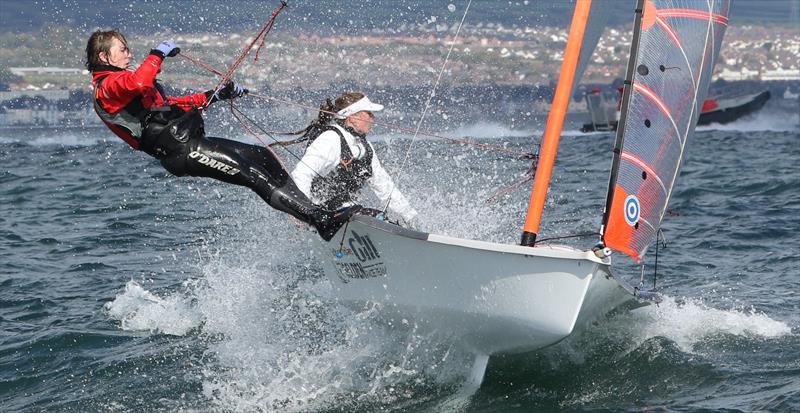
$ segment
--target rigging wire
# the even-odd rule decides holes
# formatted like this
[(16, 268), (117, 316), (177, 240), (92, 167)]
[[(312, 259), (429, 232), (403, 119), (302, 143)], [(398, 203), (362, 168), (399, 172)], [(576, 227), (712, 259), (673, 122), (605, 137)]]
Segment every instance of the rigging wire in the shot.
[[(472, 0), (469, 0), (466, 7), (449, 49), (430, 94), (429, 95), (413, 136), (411, 142), (406, 150), (404, 159), (399, 169), (399, 174), (402, 174), (410, 153), (420, 129), (431, 103), (450, 57), (456, 43), (462, 27), (467, 15), (472, 2)], [(392, 197), (397, 188), (397, 184), (395, 184), (392, 189), (382, 211), (386, 213)]]
[[(536, 155), (530, 152), (516, 151), (501, 146), (482, 143), (464, 138), (449, 137), (418, 129), (412, 129), (395, 124), (373, 120), (369, 123), (387, 128), (403, 132), (415, 133), (418, 135), (452, 141), (461, 144), (476, 146), (483, 149), (504, 153), (529, 159), (535, 159)], [(336, 115), (338, 113), (321, 109), (308, 105), (266, 95), (251, 92), (247, 95), (255, 98), (269, 100), (280, 103), (329, 114)]]
[(662, 248), (667, 249), (667, 242), (662, 229), (659, 228), (656, 235), (656, 241), (655, 258), (653, 278), (653, 285), (652, 289), (654, 290), (656, 289), (656, 285), (658, 273), (658, 264), (659, 242), (659, 237), (661, 240), (661, 244)]
[(223, 87), (230, 81), (233, 75), (260, 38), (261, 41), (256, 52), (255, 60), (258, 61), (258, 55), (266, 40), (268, 34), (272, 28), (278, 16), (284, 8), (288, 5), (287, 0), (281, 0), (280, 4), (272, 13), (270, 17), (260, 29), (253, 39), (243, 50), (225, 74), (223, 74), (217, 85), (214, 89), (214, 93), (209, 96), (203, 106), (204, 108), (209, 105), (211, 97), (215, 95)]
[[(281, 132), (267, 131), (257, 122), (248, 116), (230, 101), (230, 108), (233, 115), (246, 131), (253, 136), (265, 147), (281, 146), (294, 158), (302, 163), (302, 157), (296, 154), (287, 148), (285, 142), (277, 139), (273, 134), (282, 134)], [(448, 137), (420, 130), (416, 131), (420, 135), (448, 140), (462, 144), (475, 146), (484, 149), (503, 153), (528, 159), (536, 159), (537, 155), (529, 152), (514, 151), (500, 146), (481, 143), (462, 138)], [(295, 102), (255, 93), (248, 93), (247, 96), (274, 101), (285, 104), (313, 110), (318, 110), (325, 113), (336, 115), (336, 113)], [(196, 65), (218, 76), (224, 76), (224, 74), (197, 58), (182, 52), (179, 56)], [(373, 124), (388, 128), (412, 133), (414, 130), (394, 124), (371, 120)], [(249, 123), (256, 126), (260, 132), (268, 136), (274, 142), (267, 144), (242, 118), (246, 119)], [(507, 193), (528, 181), (532, 178), (532, 169), (526, 174), (531, 176), (507, 189), (502, 193)], [(319, 178), (327, 179), (316, 172), (315, 173)], [(289, 140), (290, 144), (297, 142)], [(490, 199), (500, 195), (493, 195)]]
[[(474, 146), (486, 150), (498, 152), (533, 160), (537, 158), (537, 154), (530, 152), (513, 150), (502, 146), (482, 143), (465, 138), (450, 137), (419, 129), (412, 129), (395, 124), (381, 121), (371, 120), (372, 124), (403, 132), (414, 133), (418, 135), (446, 140), (461, 144)], [(283, 104), (321, 112), (334, 115), (338, 113), (317, 108), (313, 106), (258, 93), (251, 92), (246, 95), (258, 99), (274, 101)], [(224, 74), (211, 66), (202, 62), (201, 60), (182, 51), (179, 55), (188, 61), (218, 76), (224, 76)], [(286, 146), (300, 142), (290, 141), (281, 141), (273, 137), (274, 142), (270, 145)], [(276, 134), (284, 134), (286, 133), (275, 131), (271, 131)]]
[[(407, 132), (413, 132), (411, 142), (406, 151), (400, 170), (404, 169), (416, 137), (420, 135), (448, 140), (462, 144), (471, 145), (487, 150), (500, 152), (533, 160), (537, 159), (537, 154), (512, 150), (500, 146), (481, 143), (464, 138), (448, 137), (421, 130), (421, 126), (428, 111), (454, 47), (456, 43), (472, 2), (469, 0), (463, 15), (435, 83), (427, 100), (422, 115), (414, 129), (406, 128), (398, 125), (372, 120), (371, 123), (391, 129)], [(223, 73), (198, 59), (184, 53), (179, 54), (184, 59), (199, 67), (203, 68), (221, 78), (213, 93), (217, 93), (230, 80), (246, 56), (260, 39), (254, 60), (259, 60), (259, 53), (265, 42), (267, 36), (281, 11), (288, 5), (286, 0), (281, 0), (280, 5), (274, 10), (269, 18), (231, 66), (227, 73)], [(280, 141), (251, 118), (245, 114), (230, 101), (230, 108), (233, 115), (246, 131), (253, 136), (264, 146), (270, 149), (273, 145), (286, 146), (297, 142), (293, 141), (285, 142)], [(487, 202), (513, 190), (532, 179), (535, 166), (533, 163), (524, 180), (498, 191), (489, 198)], [(270, 100), (289, 105), (297, 106), (332, 114), (335, 113), (266, 95), (248, 93), (251, 97)], [(268, 144), (241, 118), (244, 118), (273, 140), (273, 144)], [(286, 152), (302, 163), (301, 157), (286, 148)], [(388, 208), (395, 185), (383, 210), (385, 213)], [(209, 104), (207, 100), (205, 107)], [(278, 156), (279, 161), (283, 163)]]

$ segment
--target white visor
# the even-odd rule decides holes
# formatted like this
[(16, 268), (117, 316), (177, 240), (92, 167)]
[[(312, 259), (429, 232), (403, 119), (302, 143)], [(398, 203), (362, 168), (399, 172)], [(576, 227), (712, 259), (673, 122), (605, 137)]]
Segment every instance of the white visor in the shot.
[(367, 111), (372, 112), (379, 111), (383, 110), (384, 106), (370, 101), (365, 95), (364, 97), (347, 107), (337, 112), (337, 118), (344, 119), (356, 113), (363, 111)]

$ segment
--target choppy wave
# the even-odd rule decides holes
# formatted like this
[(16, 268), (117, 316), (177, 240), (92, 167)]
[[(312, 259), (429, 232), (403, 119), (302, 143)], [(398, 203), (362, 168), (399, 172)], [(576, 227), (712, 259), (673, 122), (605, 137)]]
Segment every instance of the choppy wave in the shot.
[(146, 332), (181, 336), (200, 326), (202, 320), (187, 298), (179, 294), (172, 294), (164, 298), (158, 296), (144, 289), (136, 281), (129, 281), (115, 299), (105, 304), (104, 308), (109, 318), (118, 322), (121, 329), (127, 331)]
[(36, 147), (53, 146), (81, 147), (94, 145), (108, 142), (124, 144), (121, 140), (112, 135), (103, 133), (99, 133), (100, 129), (94, 130), (73, 130), (63, 131), (56, 129), (31, 129), (29, 130), (0, 130), (0, 144), (23, 144)]
[[(103, 145), (104, 133), (97, 133), (91, 150), (64, 148), (69, 136), (31, 148), (20, 142), (1, 146), (0, 155), (9, 172), (0, 175), (10, 202), (0, 203), (0, 270), (0, 318), (10, 338), (0, 344), (0, 360), (14, 368), (0, 371), (0, 398), (9, 411), (440, 411), (447, 408), (470, 372), (471, 354), (442, 332), (428, 332), (406, 319), (387, 325), (373, 308), (342, 307), (319, 267), (311, 238), (247, 190), (203, 180), (171, 177), (123, 145)], [(670, 268), (669, 295), (663, 304), (617, 314), (548, 349), (530, 354), (492, 358), (483, 386), (462, 405), (466, 411), (636, 410), (660, 405), (672, 410), (721, 409), (797, 411), (800, 365), (794, 355), (799, 347), (795, 270), (797, 261), (792, 235), (800, 224), (793, 172), (796, 133), (713, 131), (701, 131), (673, 201), (682, 214), (669, 219), (664, 228), (672, 242), (659, 264)], [(421, 213), (420, 225), (434, 233), (516, 243), (529, 193), (521, 188), (485, 203), (492, 193), (523, 179), (531, 161), (426, 140), (411, 148), (410, 162), (401, 168), (405, 152), (377, 141), (380, 158)], [(563, 139), (542, 231), (558, 235), (595, 230), (603, 202), (611, 137)], [(530, 148), (527, 132), (523, 137), (504, 137), (509, 148)], [(490, 136), (508, 131), (481, 125)]]

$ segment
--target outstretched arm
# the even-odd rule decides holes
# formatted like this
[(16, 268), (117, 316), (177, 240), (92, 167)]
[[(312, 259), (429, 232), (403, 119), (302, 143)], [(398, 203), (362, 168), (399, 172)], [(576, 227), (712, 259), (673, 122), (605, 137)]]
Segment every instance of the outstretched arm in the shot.
[(249, 90), (231, 81), (230, 81), (215, 94), (213, 89), (202, 93), (179, 97), (167, 97), (168, 104), (178, 106), (184, 110), (188, 110), (202, 106), (207, 102), (211, 104), (221, 100), (228, 100), (241, 97), (249, 93)]

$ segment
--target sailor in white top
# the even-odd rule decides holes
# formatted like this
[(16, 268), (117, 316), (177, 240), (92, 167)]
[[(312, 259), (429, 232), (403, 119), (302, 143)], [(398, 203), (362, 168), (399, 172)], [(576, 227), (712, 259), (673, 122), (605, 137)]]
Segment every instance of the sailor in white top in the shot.
[(390, 210), (401, 217), (407, 223), (411, 223), (417, 213), (405, 197), (395, 186), (391, 178), (378, 160), (373, 147), (366, 139), (366, 134), (370, 131), (374, 117), (373, 112), (382, 110), (384, 106), (371, 102), (365, 95), (355, 92), (349, 92), (336, 100), (336, 104), (344, 107), (336, 111), (337, 120), (328, 122), (320, 133), (307, 148), (303, 157), (291, 174), (298, 188), (315, 203), (332, 210), (354, 205), (363, 186), (368, 184), (382, 203), (381, 208), (387, 203)]

